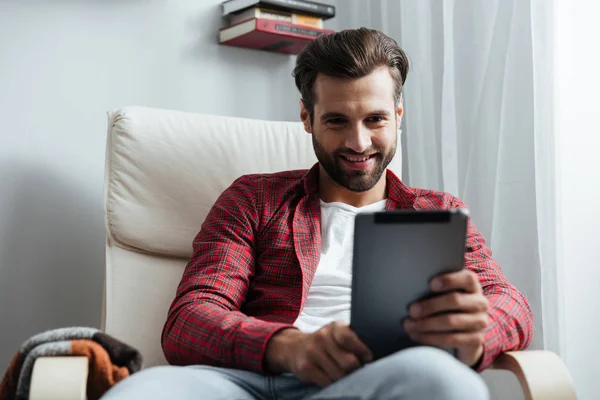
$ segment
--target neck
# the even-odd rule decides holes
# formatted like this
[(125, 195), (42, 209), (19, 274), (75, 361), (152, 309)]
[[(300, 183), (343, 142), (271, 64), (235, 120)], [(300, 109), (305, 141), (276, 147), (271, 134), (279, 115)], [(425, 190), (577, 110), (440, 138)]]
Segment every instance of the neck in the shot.
[(387, 198), (386, 177), (385, 171), (374, 187), (364, 192), (353, 192), (335, 182), (325, 171), (321, 166), (319, 172), (319, 193), (322, 200), (327, 203), (334, 202), (340, 202), (351, 205), (358, 208), (364, 206), (383, 200)]

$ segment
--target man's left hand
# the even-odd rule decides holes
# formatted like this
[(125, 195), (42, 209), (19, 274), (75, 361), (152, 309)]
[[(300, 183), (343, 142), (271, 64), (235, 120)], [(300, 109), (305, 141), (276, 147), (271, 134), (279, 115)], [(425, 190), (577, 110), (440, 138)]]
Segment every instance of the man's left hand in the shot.
[(409, 307), (409, 316), (404, 322), (404, 328), (412, 340), (425, 345), (457, 349), (457, 356), (459, 360), (469, 366), (474, 366), (482, 356), (484, 347), (484, 333), (488, 323), (488, 300), (483, 294), (477, 275), (467, 268), (457, 272), (440, 275), (431, 280), (430, 287), (434, 293), (439, 293), (434, 297), (414, 303)]

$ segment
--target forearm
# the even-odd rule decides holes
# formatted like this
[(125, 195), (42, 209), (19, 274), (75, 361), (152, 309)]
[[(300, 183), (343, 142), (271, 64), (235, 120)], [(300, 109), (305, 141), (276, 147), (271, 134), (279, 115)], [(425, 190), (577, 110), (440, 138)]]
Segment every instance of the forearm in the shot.
[(526, 298), (515, 288), (509, 284), (491, 286), (484, 288), (484, 293), (489, 300), (489, 324), (485, 334), (483, 358), (477, 370), (482, 371), (490, 366), (498, 355), (507, 351), (526, 349), (530, 345), (533, 335), (533, 316)]
[(241, 312), (228, 310), (216, 304), (205, 302), (203, 303), (190, 303), (170, 312), (162, 333), (162, 345), (164, 354), (169, 364), (184, 365), (202, 364), (264, 372), (264, 359), (267, 343), (273, 335), (283, 329), (292, 327), (288, 324), (269, 322), (247, 316)]

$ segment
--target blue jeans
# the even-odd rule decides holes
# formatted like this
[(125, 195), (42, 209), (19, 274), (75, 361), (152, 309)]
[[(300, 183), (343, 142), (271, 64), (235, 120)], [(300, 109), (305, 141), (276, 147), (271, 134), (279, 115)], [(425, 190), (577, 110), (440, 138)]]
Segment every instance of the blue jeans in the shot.
[(472, 400), (489, 399), (489, 392), (482, 378), (474, 371), (458, 361), (446, 352), (430, 347), (417, 347), (401, 351), (385, 358), (369, 364), (324, 388), (303, 383), (290, 374), (267, 376), (247, 371), (206, 366), (179, 367), (175, 366), (162, 366), (145, 369), (124, 380), (112, 388), (103, 396), (102, 400), (124, 399), (131, 400), (186, 399), (229, 400), (262, 399), (275, 400), (291, 399), (324, 400), (342, 399), (346, 400), (381, 399)]

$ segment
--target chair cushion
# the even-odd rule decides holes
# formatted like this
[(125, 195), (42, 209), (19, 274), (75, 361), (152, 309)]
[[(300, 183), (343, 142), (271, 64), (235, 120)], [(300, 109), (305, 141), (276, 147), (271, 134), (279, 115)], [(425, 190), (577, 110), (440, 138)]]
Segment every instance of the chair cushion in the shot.
[(106, 207), (107, 227), (112, 238), (122, 244), (147, 252), (188, 258), (191, 254), (191, 242), (210, 208), (220, 193), (242, 174), (272, 172), (279, 170), (309, 168), (315, 161), (310, 135), (304, 131), (301, 122), (275, 122), (135, 107), (111, 112), (109, 123), (109, 138), (107, 158)]

